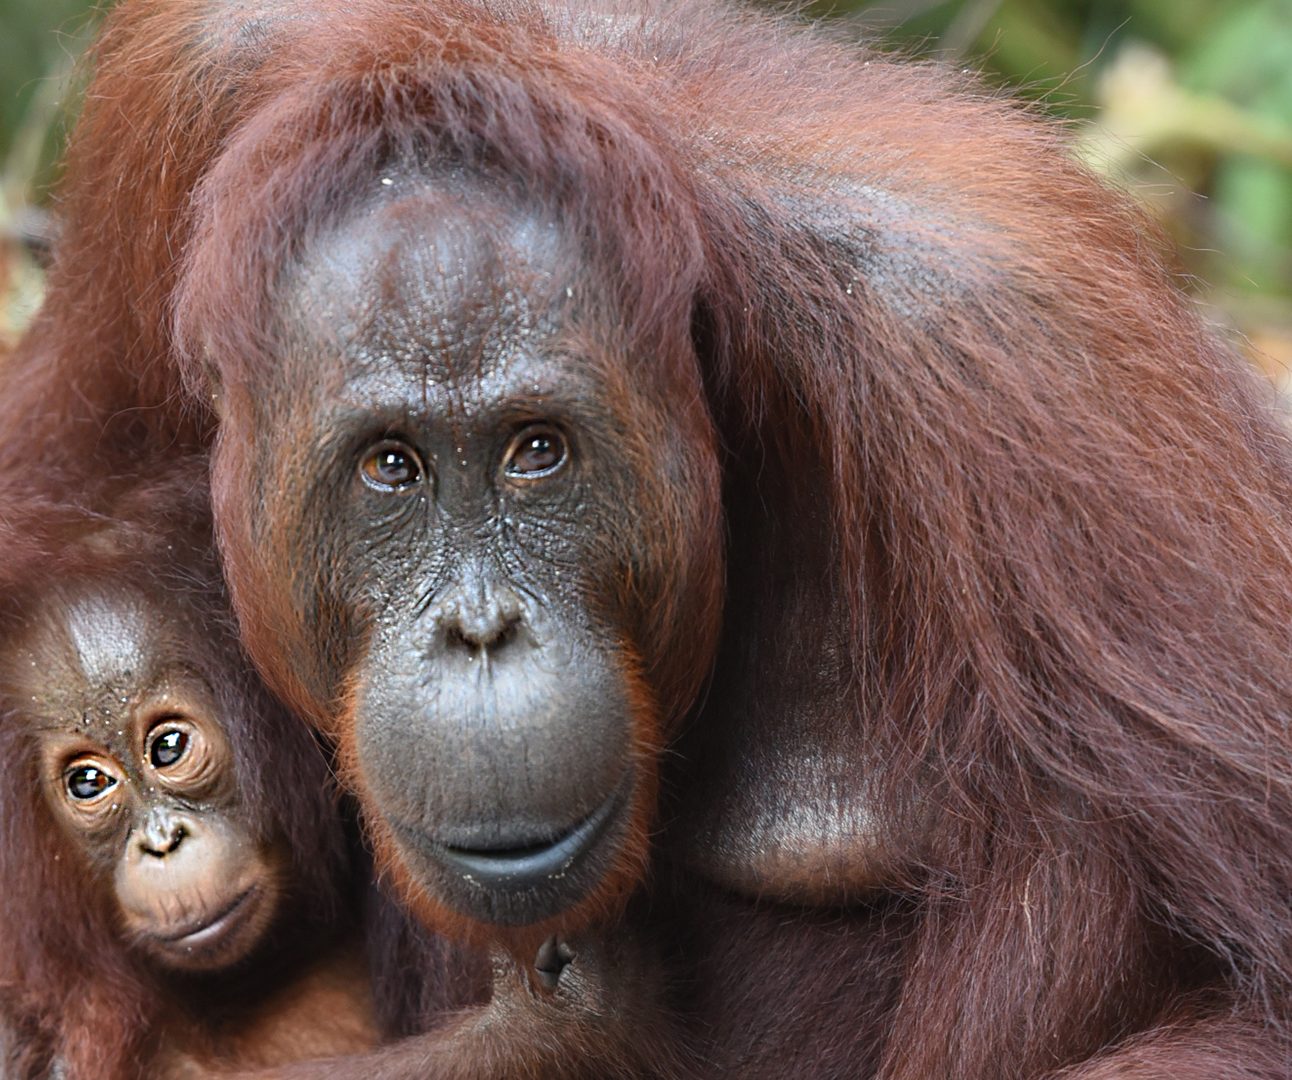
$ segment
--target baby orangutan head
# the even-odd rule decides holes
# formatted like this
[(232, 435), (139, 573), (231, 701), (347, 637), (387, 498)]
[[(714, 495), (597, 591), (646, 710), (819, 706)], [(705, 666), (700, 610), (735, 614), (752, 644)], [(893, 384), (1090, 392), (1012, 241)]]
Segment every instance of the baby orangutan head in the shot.
[(150, 593), (120, 580), (82, 585), (43, 597), (5, 650), (5, 678), (18, 716), (28, 732), (43, 800), (68, 841), (60, 846), (103, 891), (129, 944), (166, 969), (196, 973), (224, 969), (246, 958), (263, 939), (282, 903), (288, 856), (283, 839), (259, 834), (241, 796), (234, 752), (213, 680), (238, 674), (219, 671), (219, 648), (197, 614), (164, 589)]

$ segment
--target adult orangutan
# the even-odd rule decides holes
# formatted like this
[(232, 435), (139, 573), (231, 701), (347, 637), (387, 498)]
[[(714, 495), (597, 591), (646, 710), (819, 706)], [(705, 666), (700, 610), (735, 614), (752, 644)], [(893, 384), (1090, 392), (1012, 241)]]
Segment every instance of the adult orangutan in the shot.
[(293, 4), (127, 1), (111, 17), (70, 155), (64, 227), (44, 311), (6, 387), (2, 465), (40, 486), (97, 483), (125, 461), (164, 461), (171, 445), (208, 446), (222, 553), (246, 646), (273, 686), (335, 740), (382, 863), (427, 924), (506, 953), (493, 1006), (362, 1060), (327, 1064), (327, 1076), (598, 1075), (692, 1067), (705, 1075), (926, 1078), (1286, 1076), (1292, 972), (1292, 454), (1269, 398), (1181, 297), (1142, 218), (1069, 160), (1055, 128), (957, 74), (861, 51), (791, 22), (706, 0), (548, 3), (376, 0)]
[(325, 760), (307, 729), (270, 700), (240, 653), (200, 528), (203, 471), (180, 468), (172, 476), (146, 484), (117, 506), (130, 520), (119, 527), (65, 510), (41, 557), (5, 561), (6, 599), (0, 627), (0, 741), (6, 766), (0, 781), (0, 865), (6, 885), (0, 912), (0, 1015), (12, 1029), (0, 1066), (8, 1080), (204, 1076), (219, 1068), (277, 1064), (303, 1056), (363, 1050), (376, 1042), (371, 994), (353, 923), (355, 902), (341, 821)]

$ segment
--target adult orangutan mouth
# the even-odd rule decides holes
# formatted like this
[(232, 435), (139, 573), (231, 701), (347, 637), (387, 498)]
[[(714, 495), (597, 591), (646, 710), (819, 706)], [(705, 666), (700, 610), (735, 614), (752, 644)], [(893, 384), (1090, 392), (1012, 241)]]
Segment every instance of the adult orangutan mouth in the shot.
[(470, 847), (439, 844), (442, 860), (467, 878), (487, 887), (515, 887), (538, 883), (560, 875), (577, 859), (596, 845), (621, 807), (625, 785), (621, 783), (603, 803), (584, 818), (557, 836), (519, 845)]
[(468, 838), (456, 838), (452, 845), (429, 836), (421, 830), (394, 824), (395, 836), (422, 869), (423, 883), (446, 904), (480, 922), (514, 926), (529, 925), (560, 914), (594, 892), (613, 865), (629, 820), (626, 813), (635, 785), (631, 769), (602, 803), (572, 825), (552, 835), (483, 838), (481, 843), (462, 842)]

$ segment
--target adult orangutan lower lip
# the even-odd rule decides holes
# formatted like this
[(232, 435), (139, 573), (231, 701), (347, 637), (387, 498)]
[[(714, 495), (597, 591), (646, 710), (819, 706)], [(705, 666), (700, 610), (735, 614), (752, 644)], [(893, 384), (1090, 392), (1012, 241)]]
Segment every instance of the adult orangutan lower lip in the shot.
[(550, 840), (521, 846), (471, 848), (459, 846), (440, 846), (441, 857), (445, 864), (485, 886), (521, 886), (540, 883), (565, 871), (575, 859), (595, 845), (620, 806), (622, 791), (617, 790), (593, 812), (564, 833)]
[(190, 947), (204, 944), (219, 937), (240, 918), (256, 890), (253, 886), (237, 896), (233, 901), (214, 917), (171, 934), (159, 936), (159, 940), (170, 946)]
[[(505, 837), (491, 837), (487, 845), (443, 844), (418, 829), (395, 826), (395, 836), (448, 875), (441, 881), (465, 908), (488, 912), (487, 920), (520, 924), (536, 919), (538, 912), (555, 913), (591, 888), (609, 865), (610, 854), (602, 850), (633, 791), (633, 775), (629, 772), (605, 801), (589, 814), (556, 836), (536, 838), (518, 836), (513, 843)], [(464, 884), (469, 891), (459, 893)]]

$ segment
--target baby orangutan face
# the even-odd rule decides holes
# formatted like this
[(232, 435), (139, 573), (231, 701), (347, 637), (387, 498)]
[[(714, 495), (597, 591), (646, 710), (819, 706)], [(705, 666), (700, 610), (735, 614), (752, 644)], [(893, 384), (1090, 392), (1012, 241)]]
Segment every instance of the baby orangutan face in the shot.
[(223, 969), (247, 957), (267, 933), (280, 902), (285, 851), (257, 837), (244, 815), (230, 743), (208, 680), (198, 671), (197, 657), (206, 650), (204, 667), (210, 672), (212, 648), (200, 625), (183, 611), (169, 611), (160, 600), (115, 584), (110, 592), (92, 590), (44, 605), (31, 631), (14, 651), (17, 697), (33, 728), (43, 795), (70, 843), (62, 845), (98, 880), (118, 912), (122, 930), (135, 947), (166, 969), (196, 973)]

